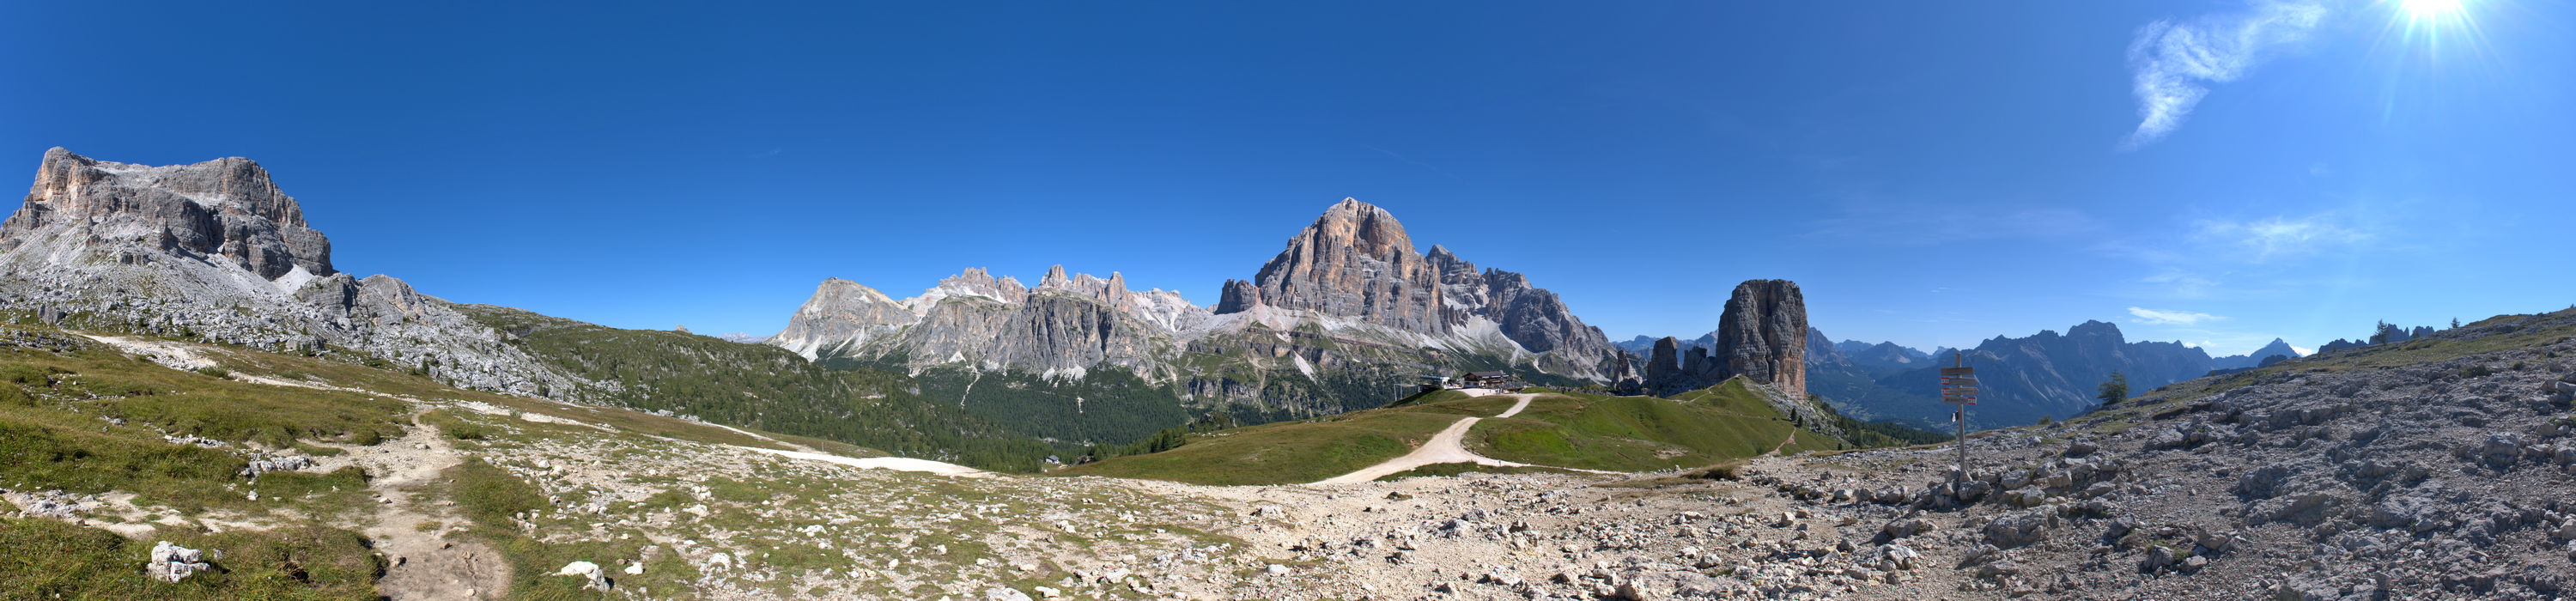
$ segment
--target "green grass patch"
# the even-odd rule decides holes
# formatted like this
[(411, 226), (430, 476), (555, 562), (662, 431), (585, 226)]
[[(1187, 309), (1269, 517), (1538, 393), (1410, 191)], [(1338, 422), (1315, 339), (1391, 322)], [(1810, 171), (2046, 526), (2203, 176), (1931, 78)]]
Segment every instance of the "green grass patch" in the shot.
[(512, 516), (541, 509), (548, 505), (545, 495), (535, 487), (505, 470), (473, 457), (448, 470), (445, 474), (449, 497), (469, 519), (483, 526), (507, 532), (516, 531), (511, 521)]
[(136, 599), (140, 600), (251, 599), (379, 599), (372, 582), (385, 568), (357, 533), (317, 527), (295, 527), (266, 531), (234, 531), (211, 535), (169, 532), (158, 538), (203, 551), (220, 551), (223, 557), (209, 560), (219, 569), (199, 573), (172, 585), (147, 578), (144, 570), (152, 544), (126, 539), (111, 532), (42, 519), (0, 518), (0, 566), (0, 599)]
[(1836, 438), (1798, 428), (1737, 379), (1667, 399), (1579, 394), (1549, 394), (1538, 397), (1524, 412), (1511, 418), (1481, 420), (1469, 433), (1467, 444), (1470, 450), (1494, 459), (1548, 466), (1631, 472), (1708, 465), (1731, 459), (1756, 456), (1778, 449), (1785, 453), (1848, 447)]
[(446, 409), (437, 409), (422, 413), (420, 421), (436, 427), (444, 435), (455, 440), (483, 440), (492, 433), (490, 428), (481, 424), (469, 421)]

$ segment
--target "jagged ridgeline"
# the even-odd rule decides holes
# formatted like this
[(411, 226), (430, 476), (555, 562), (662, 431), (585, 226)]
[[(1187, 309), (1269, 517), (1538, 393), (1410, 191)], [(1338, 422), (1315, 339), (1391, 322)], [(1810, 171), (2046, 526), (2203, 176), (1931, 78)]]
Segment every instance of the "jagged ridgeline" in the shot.
[(1300, 232), (1250, 280), (1228, 282), (1215, 307), (1193, 305), (1172, 291), (1132, 291), (1118, 272), (1104, 278), (1052, 268), (1036, 286), (971, 268), (909, 299), (898, 299), (847, 279), (826, 279), (772, 343), (829, 367), (878, 369), (910, 375), (923, 393), (1065, 447), (1128, 443), (1178, 425), (1219, 415), (1243, 423), (1267, 423), (1381, 407), (1411, 392), (1423, 376), (1506, 369), (1533, 383), (1575, 387), (1606, 385), (1624, 365), (1598, 329), (1584, 324), (1551, 292), (1534, 287), (1520, 273), (1480, 268), (1438, 245), (1420, 253), (1390, 212), (1345, 198)]

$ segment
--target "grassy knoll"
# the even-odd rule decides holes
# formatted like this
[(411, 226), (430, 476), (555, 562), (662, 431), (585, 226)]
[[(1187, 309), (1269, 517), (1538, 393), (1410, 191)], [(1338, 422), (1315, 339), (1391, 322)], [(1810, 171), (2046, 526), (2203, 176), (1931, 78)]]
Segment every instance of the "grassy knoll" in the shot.
[[(1074, 467), (1057, 474), (1132, 477), (1227, 485), (1314, 482), (1406, 454), (1461, 417), (1486, 417), (1468, 432), (1467, 449), (1496, 459), (1554, 467), (1631, 471), (1707, 465), (1780, 449), (1784, 452), (1846, 448), (1846, 441), (1802, 429), (1737, 380), (1727, 384), (1669, 399), (1541, 392), (1522, 413), (1512, 418), (1492, 419), (1517, 402), (1510, 396), (1468, 397), (1453, 390), (1418, 396), (1390, 407), (1318, 419), (1254, 426), (1192, 437), (1178, 449)], [(1401, 476), (1450, 475), (1467, 471), (1499, 473), (1507, 469), (1429, 466)]]
[(1713, 464), (1730, 459), (1760, 455), (1777, 448), (1786, 453), (1847, 447), (1840, 439), (1803, 429), (1787, 419), (1737, 379), (1715, 387), (1678, 395), (1673, 399), (1572, 394), (1543, 394), (1516, 417), (1480, 421), (1468, 435), (1468, 449), (1495, 459), (1540, 465), (1618, 471), (1642, 471)]
[(1190, 437), (1184, 446), (1164, 452), (1116, 458), (1059, 471), (1058, 475), (1090, 475), (1158, 479), (1217, 485), (1274, 484), (1311, 482), (1346, 473), (1403, 455), (1461, 416), (1438, 411), (1374, 410), (1294, 422), (1275, 423)]

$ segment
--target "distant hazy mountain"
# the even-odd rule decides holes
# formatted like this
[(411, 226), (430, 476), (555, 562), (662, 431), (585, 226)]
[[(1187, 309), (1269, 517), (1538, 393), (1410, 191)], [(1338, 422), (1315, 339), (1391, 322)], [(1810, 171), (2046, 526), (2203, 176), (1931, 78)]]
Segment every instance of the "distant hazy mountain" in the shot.
[[(2174, 342), (2127, 342), (2115, 324), (2089, 320), (2061, 334), (2049, 330), (2024, 338), (1994, 337), (1967, 353), (1967, 366), (1977, 368), (1982, 391), (1979, 403), (1969, 411), (1972, 428), (2026, 425), (2046, 416), (2069, 418), (2097, 406), (2097, 387), (2116, 370), (2126, 374), (2133, 395), (2171, 383), (2201, 377), (2211, 369), (2211, 358), (2203, 351)], [(1937, 391), (1940, 382), (1937, 370), (1930, 366), (1881, 378), (1877, 384), (1906, 391)], [(1885, 415), (1946, 420), (1950, 409), (1938, 404), (1871, 408)]]
[(2294, 359), (2303, 355), (2282, 339), (2276, 338), (2268, 344), (2249, 354), (2213, 358), (2211, 368), (2215, 370), (2220, 369), (2236, 369), (2256, 367), (2262, 364), (2265, 360), (2275, 356), (2284, 356)]

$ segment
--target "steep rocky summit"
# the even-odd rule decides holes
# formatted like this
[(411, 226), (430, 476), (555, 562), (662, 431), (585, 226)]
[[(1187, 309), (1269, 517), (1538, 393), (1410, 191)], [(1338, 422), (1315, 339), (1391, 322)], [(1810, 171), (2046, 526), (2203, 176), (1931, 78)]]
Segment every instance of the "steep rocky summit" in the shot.
[[(262, 278), (276, 280), (302, 267), (305, 277), (333, 275), (328, 238), (307, 226), (297, 201), (278, 189), (265, 169), (249, 159), (234, 157), (187, 165), (156, 167), (94, 160), (58, 147), (48, 150), (22, 207), (0, 226), (0, 250), (36, 245), (56, 250), (92, 249), (102, 257), (129, 264), (160, 256), (234, 263)], [(51, 262), (88, 261), (85, 253), (57, 252), (44, 257)]]
[[(1439, 244), (1419, 255), (1405, 230), (1387, 210), (1351, 199), (1343, 199), (1297, 235), (1249, 281), (1228, 280), (1214, 314), (1245, 313), (1261, 307), (1289, 311), (1319, 321), (1339, 334), (1415, 346), (1434, 346), (1496, 352), (1517, 363), (1532, 362), (1544, 371), (1590, 380), (1608, 381), (1616, 351), (1600, 330), (1583, 323), (1555, 293), (1534, 286), (1523, 274), (1496, 269), (1482, 269)], [(1383, 330), (1373, 333), (1339, 325), (1356, 322)]]
[(177, 166), (148, 166), (95, 160), (58, 148), (47, 151), (25, 201), (0, 229), (0, 311), (24, 312), (44, 322), (97, 331), (147, 333), (281, 350), (353, 349), (464, 387), (558, 396), (575, 395), (588, 384), (551, 371), (504, 343), (500, 335), (454, 311), (446, 301), (418, 293), (402, 281), (381, 275), (360, 279), (333, 268), (329, 239), (306, 223), (297, 200), (285, 194), (258, 163), (238, 157)]
[(1396, 330), (1436, 335), (1448, 333), (1449, 325), (1442, 317), (1441, 277), (1417, 250), (1401, 224), (1385, 209), (1346, 198), (1290, 239), (1286, 250), (1263, 265), (1252, 283), (1258, 294), (1248, 300), (1236, 297), (1237, 284), (1227, 283), (1229, 307), (1241, 307), (1254, 303), (1333, 316), (1347, 316)]

